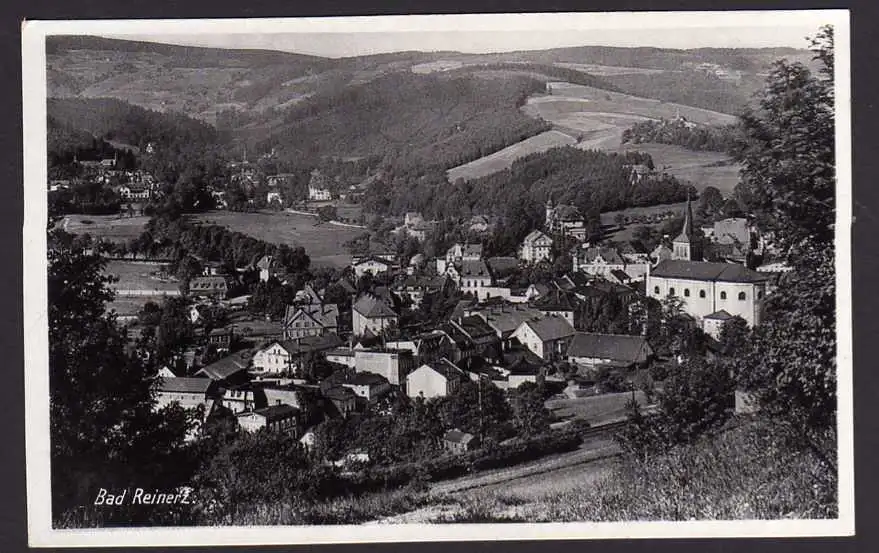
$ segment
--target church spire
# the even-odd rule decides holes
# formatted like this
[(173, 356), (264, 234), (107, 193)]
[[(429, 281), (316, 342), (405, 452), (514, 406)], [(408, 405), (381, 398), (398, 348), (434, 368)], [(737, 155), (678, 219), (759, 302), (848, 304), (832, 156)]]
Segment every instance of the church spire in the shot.
[(693, 217), (689, 190), (688, 188), (683, 226), (681, 232), (673, 241), (673, 259), (696, 261), (701, 260), (701, 250), (699, 241), (694, 232), (693, 225)]

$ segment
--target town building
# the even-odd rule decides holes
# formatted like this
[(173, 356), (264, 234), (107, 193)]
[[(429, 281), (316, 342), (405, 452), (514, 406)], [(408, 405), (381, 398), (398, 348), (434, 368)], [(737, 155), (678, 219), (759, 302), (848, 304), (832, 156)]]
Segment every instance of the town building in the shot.
[(328, 201), (332, 199), (331, 182), (329, 178), (321, 173), (318, 169), (312, 171), (308, 187), (308, 200), (313, 201)]
[(258, 349), (253, 355), (251, 365), (251, 371), (258, 376), (288, 374), (297, 374), (303, 362), (307, 361), (313, 354), (323, 353), (337, 348), (343, 344), (342, 340), (335, 334), (330, 333), (318, 336), (310, 336), (289, 340), (275, 340)]
[(361, 278), (364, 274), (369, 273), (373, 275), (377, 275), (382, 273), (386, 273), (390, 271), (395, 267), (394, 263), (382, 257), (376, 256), (366, 256), (353, 261), (352, 265), (354, 269), (357, 279)]
[(484, 289), (493, 287), (493, 279), (487, 265), (482, 259), (477, 260), (465, 260), (461, 262), (459, 288), (465, 293), (469, 293), (479, 299), (486, 299), (490, 297), (491, 292)]
[(458, 429), (454, 429), (445, 433), (443, 437), (443, 444), (445, 449), (450, 452), (456, 454), (465, 453), (474, 449), (478, 446), (478, 441), (475, 436), (469, 433), (463, 432)]
[(265, 282), (272, 278), (280, 278), (285, 274), (285, 270), (275, 256), (269, 255), (265, 255), (259, 259), (255, 265), (255, 268), (259, 271), (260, 281)]
[(567, 349), (566, 357), (569, 362), (580, 367), (592, 369), (602, 365), (609, 365), (627, 367), (646, 364), (653, 357), (653, 350), (643, 336), (590, 333), (578, 332), (572, 337)]
[(246, 432), (255, 432), (264, 428), (273, 432), (288, 433), (298, 438), (299, 431), (297, 421), (298, 411), (294, 406), (283, 405), (272, 405), (259, 409), (238, 413), (237, 418), (239, 427)]
[(707, 316), (722, 310), (734, 316), (741, 316), (750, 325), (756, 325), (760, 322), (762, 306), (767, 287), (768, 275), (754, 271), (740, 264), (674, 260), (661, 262), (648, 276), (647, 291), (649, 296), (659, 300), (669, 296), (677, 296), (681, 298), (684, 312), (690, 315), (700, 322)]
[(379, 375), (386, 379), (392, 385), (399, 386), (404, 381), (405, 377), (415, 366), (415, 358), (411, 351), (387, 348), (377, 349), (355, 349), (353, 366), (357, 373), (369, 373)]
[(338, 332), (338, 324), (339, 310), (336, 304), (309, 304), (300, 305), (291, 305), (287, 307), (284, 322), (284, 340), (292, 340), (312, 336), (320, 336)]
[(733, 315), (722, 309), (718, 311), (705, 316), (703, 319), (703, 331), (716, 340), (720, 340), (721, 334), (726, 323), (733, 319)]
[(521, 344), (546, 361), (551, 361), (563, 358), (568, 342), (575, 332), (574, 327), (561, 317), (545, 317), (540, 319), (524, 321), (511, 336), (517, 339)]
[(579, 241), (583, 241), (587, 239), (588, 235), (586, 227), (585, 219), (579, 209), (572, 205), (560, 205), (553, 207), (551, 199), (547, 201), (545, 209), (545, 230), (551, 235), (560, 235), (564, 237), (570, 237)]
[(229, 286), (229, 282), (227, 277), (218, 275), (216, 276), (201, 276), (191, 279), (189, 285), (189, 295), (196, 297), (209, 297), (223, 299), (228, 298)]
[(421, 397), (427, 399), (435, 397), (444, 397), (455, 393), (467, 377), (462, 370), (445, 358), (437, 362), (422, 365), (406, 376), (405, 385), (407, 395), (411, 398)]
[(389, 328), (396, 326), (398, 323), (398, 316), (385, 302), (371, 294), (364, 294), (355, 302), (352, 308), (352, 317), (353, 331), (354, 335), (359, 336), (369, 332), (373, 334), (380, 334)]
[(156, 409), (160, 409), (175, 403), (179, 404), (183, 409), (194, 409), (200, 406), (206, 406), (213, 403), (213, 397), (217, 395), (218, 391), (217, 383), (212, 379), (200, 377), (163, 377), (157, 380), (156, 395)]
[(341, 386), (333, 386), (325, 389), (321, 387), (321, 393), (323, 397), (330, 401), (333, 406), (342, 417), (346, 417), (351, 413), (356, 411), (357, 405), (357, 396), (351, 389)]
[(519, 255), (522, 260), (528, 263), (538, 263), (542, 261), (551, 261), (552, 239), (540, 230), (534, 230), (526, 236), (520, 249)]

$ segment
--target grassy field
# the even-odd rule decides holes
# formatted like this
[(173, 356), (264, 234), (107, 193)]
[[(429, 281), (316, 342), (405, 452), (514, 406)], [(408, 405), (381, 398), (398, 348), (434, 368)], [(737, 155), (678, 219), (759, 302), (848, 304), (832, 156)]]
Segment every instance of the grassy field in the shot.
[(156, 263), (132, 262), (116, 260), (111, 260), (106, 264), (105, 272), (118, 278), (118, 282), (112, 284), (113, 288), (123, 290), (129, 289), (138, 290), (155, 290), (158, 294), (179, 289), (179, 284), (176, 279), (165, 277), (162, 273), (163, 265)]
[(250, 213), (223, 211), (213, 211), (195, 217), (196, 221), (217, 224), (271, 243), (286, 244), (292, 247), (300, 246), (304, 247), (312, 262), (312, 266), (323, 266), (342, 267), (350, 264), (351, 258), (343, 244), (367, 231), (361, 229), (320, 223), (316, 217), (285, 212), (258, 212)]
[(489, 155), (451, 169), (447, 171), (448, 180), (453, 183), (459, 179), (470, 180), (478, 178), (509, 168), (516, 159), (535, 153), (543, 152), (552, 148), (576, 144), (576, 139), (562, 132), (555, 130), (551, 130), (529, 138)]
[(731, 196), (735, 187), (739, 181), (739, 173), (741, 166), (733, 161), (728, 155), (720, 152), (694, 151), (679, 146), (662, 144), (645, 143), (636, 145), (632, 144), (618, 145), (615, 151), (640, 151), (651, 155), (657, 170), (663, 170), (683, 181), (689, 181), (700, 191), (709, 186), (715, 187), (727, 198)]
[(581, 63), (556, 62), (554, 66), (562, 67), (579, 71), (602, 77), (619, 75), (640, 74), (655, 74), (664, 72), (666, 70), (635, 67), (615, 66)]
[[(176, 279), (172, 279), (162, 276), (162, 265), (153, 263), (139, 263), (115, 260), (110, 260), (105, 268), (105, 273), (115, 276), (119, 280), (110, 286), (117, 291), (117, 298), (106, 307), (108, 311), (114, 310), (120, 316), (136, 315), (146, 302), (153, 301), (161, 304), (164, 295), (179, 293), (179, 283)], [(140, 293), (146, 292), (146, 295), (130, 295), (131, 289)]]
[(60, 224), (66, 231), (75, 234), (83, 234), (87, 233), (94, 237), (114, 242), (125, 242), (140, 236), (150, 218), (146, 216), (124, 217), (117, 215), (85, 215), (73, 214), (65, 217)]

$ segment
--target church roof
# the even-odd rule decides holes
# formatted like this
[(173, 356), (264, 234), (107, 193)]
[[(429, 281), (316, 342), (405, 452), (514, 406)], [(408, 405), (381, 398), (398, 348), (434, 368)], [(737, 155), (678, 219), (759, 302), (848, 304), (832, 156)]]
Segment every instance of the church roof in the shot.
[(665, 260), (660, 262), (652, 272), (650, 276), (657, 277), (674, 278), (690, 280), (733, 282), (761, 282), (767, 280), (767, 276), (752, 270), (740, 264), (733, 263), (706, 262), (678, 260)]

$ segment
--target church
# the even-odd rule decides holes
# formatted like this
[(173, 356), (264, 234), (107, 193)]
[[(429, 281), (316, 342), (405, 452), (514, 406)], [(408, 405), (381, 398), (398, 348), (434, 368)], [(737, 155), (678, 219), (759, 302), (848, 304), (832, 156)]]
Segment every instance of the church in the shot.
[(737, 263), (702, 262), (702, 250), (700, 238), (694, 234), (692, 209), (688, 198), (682, 232), (673, 240), (671, 259), (661, 261), (648, 275), (646, 292), (648, 296), (660, 300), (669, 296), (677, 296), (682, 299), (684, 312), (695, 318), (700, 325), (721, 311), (733, 316), (740, 316), (751, 326), (759, 324), (762, 304), (766, 292), (767, 276)]

